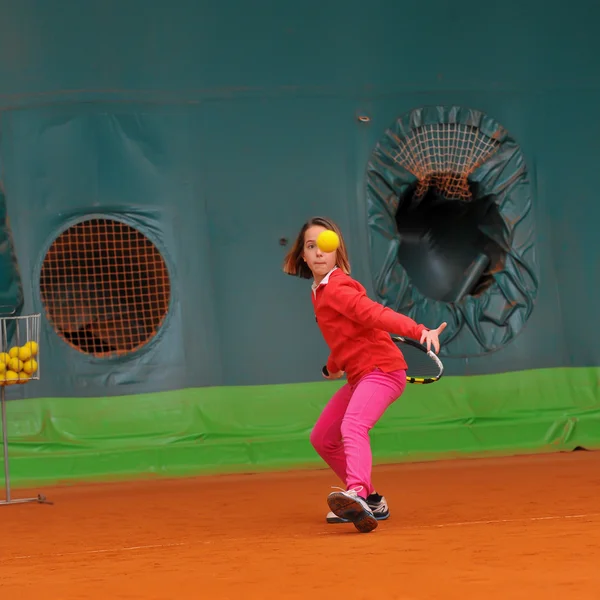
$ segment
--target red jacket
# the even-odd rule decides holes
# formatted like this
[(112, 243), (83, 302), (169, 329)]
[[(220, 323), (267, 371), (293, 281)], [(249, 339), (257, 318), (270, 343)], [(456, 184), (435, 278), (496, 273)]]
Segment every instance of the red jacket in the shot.
[(348, 383), (355, 385), (363, 376), (377, 368), (385, 372), (408, 368), (399, 347), (391, 339), (389, 332), (418, 340), (426, 327), (403, 315), (368, 298), (364, 287), (338, 268), (332, 271), (312, 293), (313, 304), (318, 325), (331, 352), (326, 366), (331, 374), (342, 370), (346, 372)]

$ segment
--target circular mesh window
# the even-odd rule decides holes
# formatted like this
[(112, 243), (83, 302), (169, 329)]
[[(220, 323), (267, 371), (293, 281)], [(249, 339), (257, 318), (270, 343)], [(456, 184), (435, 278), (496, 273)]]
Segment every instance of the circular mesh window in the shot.
[(44, 259), (41, 271), (40, 284), (41, 297), (49, 320), (61, 337), (81, 352), (104, 357), (123, 355), (137, 350), (154, 337), (167, 315), (170, 297), (170, 281), (165, 261), (153, 243), (140, 232), (127, 224), (112, 219), (92, 219), (74, 225), (65, 231), (53, 242)]

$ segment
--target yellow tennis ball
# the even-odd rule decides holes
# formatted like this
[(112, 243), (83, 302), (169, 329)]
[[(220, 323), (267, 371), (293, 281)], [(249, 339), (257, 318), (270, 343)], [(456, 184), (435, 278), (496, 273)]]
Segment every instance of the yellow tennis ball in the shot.
[(22, 371), (30, 375), (36, 372), (38, 367), (37, 361), (35, 359), (31, 359), (25, 362), (24, 362), (23, 366)]
[(20, 384), (24, 384), (28, 382), (30, 378), (30, 376), (25, 372), (21, 372), (19, 373), (18, 374), (18, 383)]
[(3, 353), (0, 353), (0, 363), (2, 363), (5, 365), (9, 363), (10, 358), (9, 354), (5, 352), (1, 352)]
[(19, 358), (15, 357), (16, 358), (11, 358), (8, 364), (9, 369), (18, 373), (19, 372), (23, 369), (23, 363)]
[(323, 252), (330, 253), (335, 251), (339, 246), (340, 242), (339, 237), (334, 231), (330, 230), (325, 230), (319, 234), (316, 241), (317, 245)]
[(12, 358), (18, 357), (18, 356), (20, 349), (18, 346), (13, 346), (9, 351), (9, 357)]
[(37, 342), (33, 341), (28, 341), (22, 348), (26, 348), (30, 351), (30, 355), (34, 357), (38, 355), (39, 349)]
[(23, 346), (19, 349), (18, 358), (22, 361), (24, 362), (30, 359), (32, 355), (31, 348), (26, 345), (24, 346)]
[(7, 385), (11, 385), (16, 383), (19, 377), (18, 373), (12, 370), (10, 370), (5, 373), (5, 380)]

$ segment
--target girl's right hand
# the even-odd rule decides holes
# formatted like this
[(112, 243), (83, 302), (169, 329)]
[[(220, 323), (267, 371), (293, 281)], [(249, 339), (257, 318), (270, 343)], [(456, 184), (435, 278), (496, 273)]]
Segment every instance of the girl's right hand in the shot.
[(439, 336), (447, 326), (447, 322), (443, 322), (437, 329), (427, 331), (423, 331), (421, 336), (420, 343), (426, 346), (427, 350), (430, 351), (433, 344), (434, 351), (436, 354), (439, 353), (440, 347)]

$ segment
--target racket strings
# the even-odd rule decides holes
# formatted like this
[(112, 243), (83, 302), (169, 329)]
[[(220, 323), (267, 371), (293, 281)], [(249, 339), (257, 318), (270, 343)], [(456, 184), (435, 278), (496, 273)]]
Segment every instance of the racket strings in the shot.
[(440, 374), (440, 368), (436, 361), (425, 352), (421, 350), (400, 342), (398, 345), (404, 357), (407, 364), (407, 377), (416, 378), (437, 378)]

